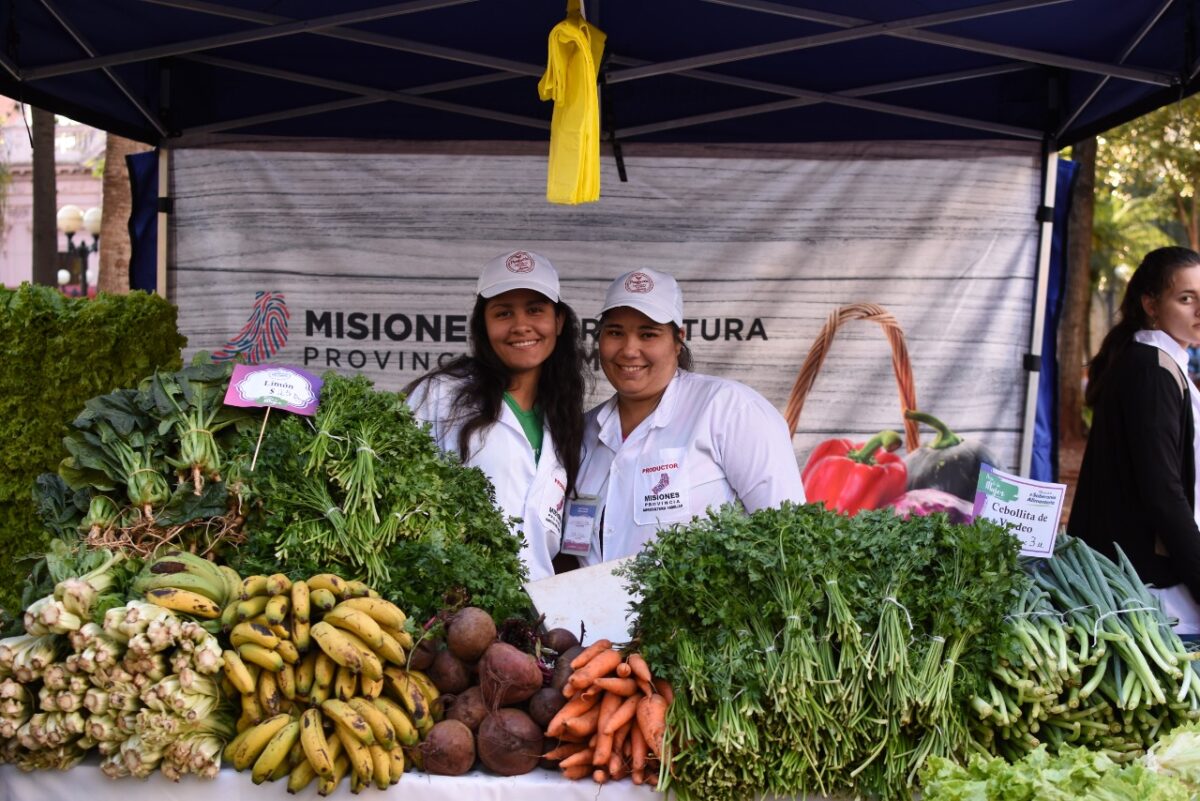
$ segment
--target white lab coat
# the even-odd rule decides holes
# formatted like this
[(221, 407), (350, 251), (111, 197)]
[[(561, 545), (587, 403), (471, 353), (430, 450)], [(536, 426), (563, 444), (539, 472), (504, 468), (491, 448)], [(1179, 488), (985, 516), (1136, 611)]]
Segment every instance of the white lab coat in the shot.
[[(472, 437), (467, 465), (482, 469), (496, 489), (496, 503), (506, 517), (521, 518), (520, 531), (525, 539), (520, 556), (528, 568), (530, 581), (534, 581), (554, 575), (552, 560), (560, 549), (562, 516), (567, 472), (559, 462), (550, 430), (544, 426), (541, 458), (535, 463), (534, 452), (518, 420), (506, 403), (501, 403), (500, 419), (496, 423), (478, 432)], [(462, 421), (453, 419), (453, 405), (463, 381), (441, 375), (421, 383), (407, 399), (418, 420), (430, 423), (432, 436), (441, 450), (457, 455)]]
[(603, 541), (594, 531), (590, 552), (582, 561), (587, 566), (637, 553), (659, 528), (688, 522), (710, 508), (739, 499), (748, 512), (780, 505), (783, 501), (806, 502), (799, 469), (785, 421), (774, 407), (753, 389), (734, 381), (678, 370), (656, 408), (623, 442), (616, 395), (586, 414), (578, 494), (598, 497), (597, 527), (603, 526)]

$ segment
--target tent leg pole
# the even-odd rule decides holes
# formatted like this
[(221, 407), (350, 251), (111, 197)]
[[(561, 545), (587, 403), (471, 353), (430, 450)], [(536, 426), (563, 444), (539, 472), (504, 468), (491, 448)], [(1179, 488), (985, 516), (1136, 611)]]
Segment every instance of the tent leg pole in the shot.
[(169, 206), (163, 201), (170, 197), (169, 167), (170, 163), (169, 150), (163, 147), (158, 148), (158, 211), (156, 216), (157, 228), (156, 281), (156, 293), (166, 300), (167, 294), (168, 226), (169, 216), (166, 210)]
[[(1029, 352), (1029, 361), (1040, 363), (1044, 334), (1053, 228), (1053, 214), (1045, 214), (1040, 224), (1031, 338)], [(1031, 473), (1034, 437), (1040, 381), (1040, 373), (1036, 367), (1031, 370), (1027, 367), (1027, 384), (1021, 441), (1019, 474), (1027, 477)], [(1042, 207), (1052, 210), (1055, 205), (1058, 154), (1051, 143), (1047, 143), (1044, 150), (1042, 200)]]

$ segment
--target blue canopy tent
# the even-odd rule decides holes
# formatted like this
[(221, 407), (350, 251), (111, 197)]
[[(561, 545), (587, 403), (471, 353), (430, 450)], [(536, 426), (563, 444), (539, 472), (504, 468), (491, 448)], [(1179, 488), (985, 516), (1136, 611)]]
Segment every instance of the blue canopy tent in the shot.
[[(851, 140), (1019, 139), (1041, 142), (1046, 161), (1041, 226), (1038, 284), (1027, 367), (1026, 432), (1019, 465), (1027, 475), (1035, 461), (1034, 419), (1050, 420), (1051, 382), (1038, 386), (1045, 342), (1054, 340), (1045, 327), (1058, 148), (1194, 93), (1200, 86), (1200, 28), (1195, 0), (928, 0), (904, 3), (887, 0), (584, 0), (587, 17), (609, 35), (602, 72), (602, 134), (620, 167), (622, 142), (797, 142)], [(418, 140), (546, 140), (552, 108), (538, 99), (534, 84), (544, 69), (547, 31), (564, 16), (564, 0), (410, 0), (380, 6), (377, 0), (343, 0), (335, 7), (313, 0), (9, 0), (0, 7), (0, 93), (160, 147), (252, 137), (317, 137)]]

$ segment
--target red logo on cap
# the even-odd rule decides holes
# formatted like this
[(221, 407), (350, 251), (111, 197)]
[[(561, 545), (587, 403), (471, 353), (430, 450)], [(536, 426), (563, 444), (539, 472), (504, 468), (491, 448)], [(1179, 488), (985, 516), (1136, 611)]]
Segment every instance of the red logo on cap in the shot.
[(650, 276), (642, 272), (634, 272), (628, 276), (624, 284), (626, 291), (638, 294), (645, 294), (651, 292), (654, 287), (654, 282)]
[(530, 253), (523, 251), (517, 251), (510, 255), (506, 260), (505, 265), (508, 270), (515, 273), (527, 273), (532, 271), (535, 265), (533, 257)]

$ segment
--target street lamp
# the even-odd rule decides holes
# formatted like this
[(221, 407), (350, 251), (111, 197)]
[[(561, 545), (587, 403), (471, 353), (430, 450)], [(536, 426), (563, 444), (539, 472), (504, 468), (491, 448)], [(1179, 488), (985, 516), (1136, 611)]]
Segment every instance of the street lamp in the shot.
[[(81, 294), (85, 299), (88, 295), (88, 280), (87, 271), (89, 254), (97, 251), (98, 247), (102, 216), (101, 209), (94, 207), (84, 212), (77, 206), (71, 204), (61, 207), (57, 214), (57, 226), (66, 236), (69, 257), (78, 257), (80, 261), (79, 271)], [(92, 238), (91, 244), (82, 242), (76, 246), (73, 237), (81, 228), (86, 229)]]

